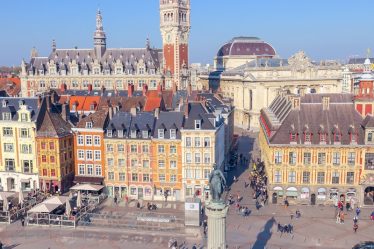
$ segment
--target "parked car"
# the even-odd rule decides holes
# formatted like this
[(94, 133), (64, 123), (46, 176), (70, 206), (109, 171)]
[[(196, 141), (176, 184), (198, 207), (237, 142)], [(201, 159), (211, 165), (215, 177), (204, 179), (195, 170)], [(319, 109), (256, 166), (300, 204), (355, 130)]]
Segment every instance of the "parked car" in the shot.
[(374, 242), (372, 241), (365, 241), (367, 242), (362, 242), (354, 246), (352, 249), (374, 249)]

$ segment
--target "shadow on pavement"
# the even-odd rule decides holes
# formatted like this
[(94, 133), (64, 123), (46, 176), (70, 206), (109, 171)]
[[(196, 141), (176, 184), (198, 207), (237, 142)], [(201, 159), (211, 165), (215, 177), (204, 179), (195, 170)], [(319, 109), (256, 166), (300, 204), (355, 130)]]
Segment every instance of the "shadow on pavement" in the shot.
[(253, 249), (264, 249), (267, 243), (270, 239), (272, 235), (271, 230), (272, 226), (274, 225), (275, 221), (274, 217), (273, 217), (267, 221), (262, 232), (261, 232), (257, 235), (257, 239), (252, 248)]
[(14, 244), (12, 245), (11, 245), (3, 247), (5, 249), (11, 249), (15, 248), (21, 244)]

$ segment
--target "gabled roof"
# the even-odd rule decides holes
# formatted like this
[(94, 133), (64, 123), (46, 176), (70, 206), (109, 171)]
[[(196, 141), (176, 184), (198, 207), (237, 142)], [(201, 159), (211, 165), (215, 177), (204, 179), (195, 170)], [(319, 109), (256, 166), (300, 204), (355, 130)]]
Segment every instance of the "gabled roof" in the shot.
[(71, 130), (71, 125), (61, 117), (61, 116), (57, 111), (55, 107), (52, 107), (52, 110), (47, 110), (45, 111), (43, 116), (41, 119), (41, 123), (37, 131), (37, 136), (40, 137), (48, 136), (49, 137), (60, 137), (65, 136), (70, 134)]
[(99, 110), (85, 117), (81, 120), (80, 120), (76, 126), (78, 128), (86, 128), (86, 123), (88, 122), (92, 122), (92, 128), (95, 128), (104, 129), (107, 123), (108, 119), (108, 110), (106, 109), (101, 109), (103, 110)]
[(164, 139), (170, 139), (170, 130), (175, 128), (176, 132), (176, 139), (180, 139), (181, 138), (181, 134), (180, 132), (184, 125), (184, 113), (182, 112), (161, 112), (156, 122), (155, 129), (155, 131), (153, 137), (157, 139), (158, 138), (158, 129), (164, 129)]

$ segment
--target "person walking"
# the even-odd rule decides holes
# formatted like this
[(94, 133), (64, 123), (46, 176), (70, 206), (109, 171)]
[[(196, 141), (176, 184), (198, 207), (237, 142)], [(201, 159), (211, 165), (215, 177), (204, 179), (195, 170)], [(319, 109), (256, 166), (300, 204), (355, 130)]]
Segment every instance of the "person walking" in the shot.
[(358, 220), (358, 217), (356, 216), (354, 216), (353, 220), (354, 224), (357, 224)]
[(357, 233), (358, 228), (358, 224), (356, 222), (353, 226), (354, 233)]
[(114, 204), (117, 205), (117, 196), (115, 196), (114, 199)]
[(341, 224), (344, 224), (344, 220), (345, 216), (344, 218), (344, 213), (342, 210), (340, 213), (340, 220)]
[(25, 219), (22, 215), (21, 219), (21, 223), (22, 227), (24, 227)]
[(357, 206), (356, 211), (356, 216), (359, 217), (361, 211), (359, 206), (358, 208)]

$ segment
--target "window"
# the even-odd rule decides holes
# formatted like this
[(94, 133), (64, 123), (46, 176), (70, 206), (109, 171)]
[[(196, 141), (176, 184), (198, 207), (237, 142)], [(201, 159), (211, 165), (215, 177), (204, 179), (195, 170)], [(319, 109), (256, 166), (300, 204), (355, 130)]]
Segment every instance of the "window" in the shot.
[(201, 129), (201, 120), (195, 120), (195, 129)]
[(204, 137), (204, 147), (210, 147), (210, 138), (208, 137)]
[(339, 172), (333, 172), (332, 177), (332, 184), (339, 184), (339, 176), (340, 176)]
[(282, 179), (281, 171), (277, 170), (279, 171), (275, 171), (274, 178), (274, 182), (277, 183), (281, 183)]
[(186, 163), (191, 163), (192, 162), (191, 153), (186, 153)]
[(95, 150), (94, 153), (94, 160), (96, 161), (100, 161), (101, 159), (101, 151), (99, 150)]
[(164, 129), (158, 129), (158, 138), (163, 139), (164, 137)]
[(149, 174), (143, 174), (143, 182), (149, 182), (150, 181), (150, 177)]
[(333, 165), (340, 165), (340, 152), (333, 152)]
[(304, 155), (304, 165), (310, 165), (311, 163), (311, 153), (309, 152), (305, 152)]
[(51, 163), (55, 163), (55, 156), (50, 156), (50, 161)]
[(14, 152), (14, 147), (13, 143), (4, 143), (4, 152)]
[(6, 171), (13, 171), (15, 170), (15, 166), (14, 159), (5, 159), (5, 163)]
[(310, 143), (311, 141), (311, 134), (310, 133), (306, 133), (305, 136), (305, 143)]
[(303, 183), (306, 184), (310, 183), (310, 172), (303, 172)]
[(86, 141), (86, 145), (92, 145), (92, 136), (88, 135), (89, 136), (85, 136)]
[(107, 144), (106, 149), (107, 152), (113, 152), (114, 151), (114, 147), (113, 144)]
[(165, 149), (164, 145), (158, 145), (158, 153), (165, 153)]
[(373, 133), (371, 132), (369, 132), (367, 137), (367, 141), (370, 142), (374, 141), (373, 140)]
[(318, 165), (324, 165), (326, 162), (326, 153), (318, 153)]
[(6, 113), (8, 112), (4, 113), (3, 114), (3, 120), (11, 120), (11, 113)]
[(137, 145), (132, 144), (131, 146), (130, 144), (130, 151), (133, 153), (137, 153)]
[(325, 182), (325, 172), (318, 172), (317, 175), (317, 184), (324, 184)]
[(142, 152), (145, 153), (149, 153), (149, 146), (147, 145), (142, 145)]
[(77, 139), (78, 145), (84, 145), (84, 140), (82, 135), (78, 135), (78, 141)]
[(354, 172), (347, 172), (347, 176), (346, 180), (347, 184), (354, 184)]
[(172, 169), (177, 168), (177, 162), (175, 160), (171, 160), (170, 163), (170, 168)]
[(204, 153), (204, 162), (205, 164), (209, 164), (211, 161), (210, 153)]
[(41, 159), (43, 163), (47, 162), (46, 155), (43, 155), (42, 154)]
[(165, 161), (163, 160), (158, 160), (158, 167), (161, 168), (165, 168)]
[(132, 173), (131, 176), (132, 181), (138, 181), (138, 174), (136, 173)]
[(45, 150), (46, 148), (46, 143), (45, 142), (41, 142), (41, 149)]
[(191, 137), (186, 137), (186, 147), (191, 147)]
[(89, 164), (87, 166), (87, 175), (93, 175), (93, 165)]
[(84, 160), (85, 158), (84, 153), (85, 155), (84, 150), (78, 150), (78, 159), (80, 160)]
[(209, 179), (210, 174), (210, 170), (208, 169), (204, 169), (203, 174), (204, 172), (204, 179)]
[(28, 120), (28, 114), (26, 113), (21, 113), (21, 121), (23, 122), (27, 122)]
[(199, 169), (195, 169), (195, 179), (201, 179), (201, 170)]
[(352, 165), (351, 166), (355, 165), (355, 156), (356, 156), (355, 152), (348, 152), (348, 160), (347, 158), (348, 165)]
[(122, 144), (118, 144), (117, 147), (117, 151), (120, 152), (124, 152), (124, 145)]
[[(139, 67), (139, 74), (144, 74), (145, 72), (144, 68), (143, 67)], [(141, 82), (139, 79), (139, 87), (141, 83)], [(142, 82), (143, 82), (143, 81), (142, 80)]]
[(137, 167), (137, 163), (138, 165), (137, 160), (138, 159), (131, 159), (131, 167), (133, 168)]
[(26, 173), (32, 173), (33, 171), (33, 161), (31, 160), (24, 160), (22, 161), (23, 167), (23, 172)]
[(21, 138), (25, 138), (29, 137), (29, 133), (27, 128), (21, 128), (20, 131), (20, 136)]
[(275, 164), (281, 164), (282, 162), (282, 152), (280, 151), (276, 151), (275, 154)]
[(93, 151), (91, 150), (87, 150), (86, 153), (86, 160), (93, 160)]
[(132, 195), (136, 195), (137, 193), (137, 188), (135, 187), (131, 187), (130, 190), (130, 194)]
[(290, 171), (288, 175), (288, 182), (291, 183), (295, 183), (296, 181), (296, 172), (294, 171)]
[(296, 142), (297, 140), (297, 134), (295, 133), (290, 133), (290, 142)]
[(108, 172), (108, 180), (114, 180), (114, 172)]
[(143, 168), (149, 168), (150, 163), (149, 160), (143, 160)]
[(170, 132), (170, 139), (176, 139), (176, 130), (175, 129), (171, 129)]
[(84, 164), (80, 164), (78, 165), (79, 171), (79, 175), (84, 175), (85, 173), (85, 165)]
[(21, 145), (21, 153), (24, 154), (31, 154), (32, 152), (32, 145), (22, 144)]
[(43, 176), (47, 176), (48, 174), (47, 169), (43, 169)]
[(170, 175), (170, 182), (176, 182), (177, 180), (177, 176), (175, 175)]
[(96, 176), (101, 176), (102, 174), (102, 167), (100, 165), (96, 165), (95, 168), (96, 173), (95, 171)]
[(174, 145), (170, 145), (170, 154), (176, 154), (177, 152), (176, 146)]
[(148, 131), (142, 131), (142, 137), (145, 139), (149, 138), (148, 137)]
[(199, 137), (195, 137), (194, 142), (195, 140), (195, 147), (200, 147), (201, 146), (200, 139)]
[(159, 174), (159, 180), (160, 182), (164, 182), (165, 180), (165, 174)]
[(201, 157), (200, 153), (195, 153), (195, 163), (199, 164), (200, 162), (201, 164)]
[(157, 83), (156, 80), (151, 80), (150, 83), (150, 87), (152, 88), (156, 88), (157, 87)]
[(96, 146), (100, 146), (100, 136), (94, 136), (94, 145)]
[(326, 134), (322, 133), (320, 135), (320, 143), (326, 143)]
[(55, 148), (55, 146), (54, 142), (50, 142), (49, 145), (50, 150), (54, 150)]
[(123, 137), (123, 130), (118, 130), (117, 133), (118, 137), (121, 138)]
[(107, 135), (108, 137), (112, 137), (112, 135), (113, 131), (111, 130), (107, 130)]
[(120, 167), (124, 167), (125, 165), (125, 159), (118, 159), (118, 166)]
[(110, 167), (114, 166), (114, 159), (112, 158), (107, 158), (107, 165)]
[(119, 181), (125, 181), (126, 177), (124, 176), (127, 174), (123, 173), (119, 173)]
[(291, 165), (295, 165), (297, 160), (297, 156), (296, 152), (289, 152), (289, 164)]
[(92, 128), (93, 127), (93, 123), (91, 122), (86, 122), (86, 128)]
[(186, 169), (186, 178), (192, 178), (192, 170), (190, 169)]
[(9, 127), (4, 127), (3, 130), (3, 136), (9, 137), (13, 136), (13, 129)]
[(334, 134), (334, 142), (335, 142), (339, 143), (341, 138), (341, 134), (337, 132), (335, 133)]

